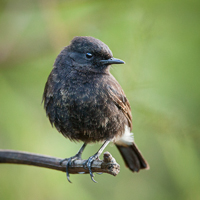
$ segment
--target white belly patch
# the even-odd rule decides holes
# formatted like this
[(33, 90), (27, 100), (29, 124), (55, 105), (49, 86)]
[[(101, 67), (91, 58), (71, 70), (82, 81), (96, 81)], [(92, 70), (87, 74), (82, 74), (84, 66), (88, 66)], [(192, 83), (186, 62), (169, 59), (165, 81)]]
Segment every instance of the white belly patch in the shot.
[(133, 133), (130, 132), (130, 128), (127, 126), (125, 126), (125, 131), (123, 135), (121, 135), (123, 136), (119, 138), (115, 138), (115, 143), (123, 146), (130, 145), (134, 142), (134, 140)]

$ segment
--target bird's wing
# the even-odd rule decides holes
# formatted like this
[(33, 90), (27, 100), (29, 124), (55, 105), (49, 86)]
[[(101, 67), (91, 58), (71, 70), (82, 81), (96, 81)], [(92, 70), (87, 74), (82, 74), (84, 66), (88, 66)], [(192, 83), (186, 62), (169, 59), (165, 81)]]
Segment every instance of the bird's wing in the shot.
[(111, 98), (115, 104), (116, 104), (118, 108), (122, 110), (128, 121), (128, 124), (130, 128), (131, 131), (132, 128), (132, 117), (130, 104), (123, 91), (120, 87), (120, 92), (118, 92), (119, 90), (116, 90), (109, 86), (107, 86), (108, 90), (108, 93)]
[(53, 95), (54, 97), (53, 93), (52, 80), (52, 75), (53, 77), (52, 72), (49, 76), (47, 81), (45, 87), (43, 95), (42, 102), (44, 102), (44, 107), (46, 111), (46, 114), (48, 115), (51, 125), (52, 123), (52, 126), (55, 121), (55, 110), (53, 102)]

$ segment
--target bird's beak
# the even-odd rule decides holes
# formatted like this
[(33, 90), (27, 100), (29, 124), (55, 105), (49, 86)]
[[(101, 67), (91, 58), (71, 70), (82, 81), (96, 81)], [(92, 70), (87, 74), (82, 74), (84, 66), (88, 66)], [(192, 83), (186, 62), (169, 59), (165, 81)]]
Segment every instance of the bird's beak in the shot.
[(100, 60), (100, 63), (109, 65), (114, 64), (124, 64), (126, 63), (122, 60), (115, 58), (109, 58), (111, 59), (104, 60)]

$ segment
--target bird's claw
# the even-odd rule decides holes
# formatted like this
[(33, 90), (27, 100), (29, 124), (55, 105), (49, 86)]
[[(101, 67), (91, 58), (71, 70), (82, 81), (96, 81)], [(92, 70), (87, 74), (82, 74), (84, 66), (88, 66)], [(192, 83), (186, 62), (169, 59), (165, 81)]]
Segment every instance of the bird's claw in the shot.
[(98, 159), (98, 157), (96, 154), (90, 157), (89, 158), (84, 164), (84, 169), (88, 168), (90, 176), (93, 182), (97, 183), (98, 182), (94, 180), (94, 175), (91, 169), (92, 164), (94, 160)]
[(69, 168), (75, 160), (80, 159), (80, 156), (79, 155), (75, 155), (75, 156), (68, 158), (66, 158), (60, 161), (60, 165), (61, 164), (65, 161), (67, 161), (66, 166), (66, 175), (69, 182), (72, 183), (70, 180), (69, 169)]

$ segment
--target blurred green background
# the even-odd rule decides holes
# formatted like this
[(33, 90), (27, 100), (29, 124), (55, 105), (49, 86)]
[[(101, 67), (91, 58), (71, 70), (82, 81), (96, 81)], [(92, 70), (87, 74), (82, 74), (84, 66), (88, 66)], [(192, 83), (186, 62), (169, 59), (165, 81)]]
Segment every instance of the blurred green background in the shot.
[[(106, 149), (116, 158), (121, 167), (121, 172), (115, 177), (106, 174), (94, 176), (99, 184), (94, 184), (90, 179), (89, 175), (71, 175), (71, 180), (74, 184), (69, 184), (64, 173), (51, 170), (29, 166), (0, 164), (0, 200), (21, 199), (35, 199), (40, 200), (49, 199), (81, 199), (85, 200), (96, 199), (146, 199), (150, 200), (161, 199), (170, 199), (193, 200), (200, 199), (200, 88), (200, 2), (195, 0), (186, 1), (182, 0), (155, 0), (91, 1), (84, 0), (71, 1), (61, 1), (45, 0), (38, 1), (16, 0), (0, 1), (0, 148), (19, 150), (49, 155), (62, 158), (74, 155), (80, 147), (82, 143), (72, 143), (51, 127), (41, 103), (44, 86), (55, 59), (64, 46), (67, 46), (74, 36), (93, 36), (105, 42), (111, 49), (115, 57), (125, 60), (127, 65), (113, 66), (111, 72), (122, 86), (131, 104), (133, 117), (133, 131), (135, 135), (135, 140), (150, 165), (151, 169), (147, 171), (143, 170), (139, 173), (132, 173), (126, 168), (116, 148), (111, 145)], [(94, 154), (101, 144), (94, 144), (87, 147), (83, 155), (85, 159)]]

